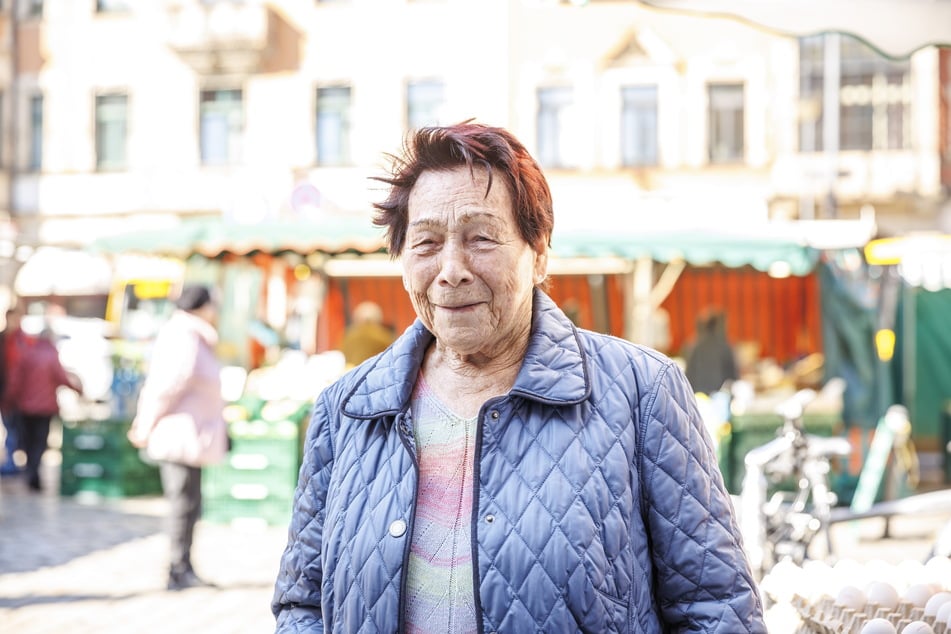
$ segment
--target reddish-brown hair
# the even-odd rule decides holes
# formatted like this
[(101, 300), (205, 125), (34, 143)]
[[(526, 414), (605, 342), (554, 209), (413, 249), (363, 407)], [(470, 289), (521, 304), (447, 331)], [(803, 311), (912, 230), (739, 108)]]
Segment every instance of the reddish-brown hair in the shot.
[(541, 169), (522, 144), (509, 132), (501, 128), (474, 123), (470, 120), (455, 125), (424, 127), (408, 135), (404, 141), (401, 156), (388, 155), (392, 162), (389, 176), (372, 178), (391, 187), (385, 200), (373, 205), (377, 212), (373, 221), (375, 225), (386, 228), (388, 251), (393, 258), (399, 256), (403, 250), (408, 221), (408, 203), (411, 191), (421, 174), (429, 170), (446, 170), (466, 165), (471, 171), (478, 167), (485, 168), (489, 178), (486, 195), (491, 187), (493, 175), (498, 174), (504, 179), (512, 200), (514, 218), (521, 237), (536, 250), (541, 251), (549, 245), (553, 228), (553, 208), (550, 189)]

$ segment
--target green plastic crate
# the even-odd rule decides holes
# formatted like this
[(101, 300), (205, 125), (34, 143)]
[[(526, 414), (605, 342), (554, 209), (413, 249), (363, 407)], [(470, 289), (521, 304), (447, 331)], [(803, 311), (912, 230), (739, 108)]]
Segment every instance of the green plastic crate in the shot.
[[(202, 489), (204, 497), (229, 497), (262, 498), (276, 495), (290, 497), (296, 487), (299, 471), (293, 467), (267, 467), (262, 463), (262, 468), (237, 468), (228, 463), (220, 465), (212, 465), (204, 468), (202, 476)], [(234, 464), (242, 464), (239, 460)], [(259, 490), (263, 493), (253, 493)], [(245, 491), (244, 495), (238, 492)], [(247, 456), (235, 456), (241, 458)]]
[(289, 522), (292, 514), (293, 498), (284, 496), (274, 496), (261, 499), (238, 499), (231, 497), (223, 497), (204, 499), (203, 506), (202, 519), (209, 522), (218, 524), (257, 523), (276, 526), (286, 526)]
[(68, 421), (63, 423), (62, 438), (62, 449), (63, 453), (94, 451), (103, 451), (133, 449), (126, 436), (131, 421), (111, 419), (112, 420), (79, 421)]
[(78, 475), (74, 472), (65, 472), (61, 478), (60, 494), (66, 496), (72, 496), (83, 493), (89, 493), (108, 498), (117, 498), (159, 494), (162, 492), (160, 479), (157, 472), (153, 474), (125, 475), (121, 477), (111, 477), (100, 475)]
[(129, 420), (103, 420), (97, 421), (63, 422), (62, 461), (60, 471), (60, 495), (71, 496), (80, 493), (92, 493), (106, 497), (122, 497), (159, 494), (162, 490), (157, 466), (145, 462), (140, 458), (138, 449), (134, 448), (126, 437), (130, 424)]

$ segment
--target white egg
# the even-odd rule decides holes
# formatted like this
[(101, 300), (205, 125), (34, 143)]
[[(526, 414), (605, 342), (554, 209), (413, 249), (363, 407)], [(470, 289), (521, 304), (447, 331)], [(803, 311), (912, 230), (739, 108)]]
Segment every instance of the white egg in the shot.
[(834, 573), (841, 584), (856, 584), (869, 577), (865, 576), (864, 566), (852, 559), (843, 559), (836, 562), (832, 567)]
[(924, 616), (936, 616), (940, 607), (951, 600), (951, 592), (944, 591), (933, 594), (924, 607)]
[(893, 579), (895, 575), (895, 566), (878, 557), (867, 561), (864, 565), (866, 575), (866, 579), (880, 581), (887, 579)]
[(906, 589), (903, 595), (903, 599), (916, 607), (924, 607), (933, 594), (932, 587), (928, 584), (917, 583), (910, 586)]
[(835, 605), (846, 607), (857, 611), (863, 609), (867, 600), (865, 593), (858, 588), (852, 585), (845, 585), (838, 592), (835, 599)]
[(901, 630), (901, 634), (935, 634), (933, 628), (927, 623), (923, 621), (913, 621), (908, 624)]
[(948, 585), (951, 578), (951, 558), (943, 556), (934, 556), (925, 563), (925, 569), (924, 574), (926, 579), (930, 582), (940, 585), (941, 589), (951, 591), (951, 585)]
[(780, 604), (790, 601), (793, 594), (802, 594), (808, 591), (810, 585), (804, 581), (803, 571), (800, 567), (787, 558), (777, 563), (763, 579), (760, 586), (763, 591), (775, 597)]
[(804, 581), (808, 583), (812, 589), (811, 595), (818, 595), (827, 594), (831, 596), (835, 595), (837, 588), (832, 586), (831, 566), (826, 562), (819, 560), (807, 560), (802, 567)]
[(941, 605), (937, 612), (935, 616), (935, 621), (938, 622), (949, 623), (951, 620), (951, 600)]
[(897, 634), (897, 631), (894, 625), (886, 619), (880, 618), (875, 618), (866, 622), (859, 634)]
[(868, 603), (894, 610), (898, 604), (899, 598), (898, 593), (892, 585), (886, 582), (880, 581), (873, 581), (866, 586), (865, 593)]
[(924, 569), (924, 565), (921, 561), (914, 559), (904, 559), (897, 564), (896, 567), (900, 577), (905, 581), (908, 586), (918, 582), (922, 577)]

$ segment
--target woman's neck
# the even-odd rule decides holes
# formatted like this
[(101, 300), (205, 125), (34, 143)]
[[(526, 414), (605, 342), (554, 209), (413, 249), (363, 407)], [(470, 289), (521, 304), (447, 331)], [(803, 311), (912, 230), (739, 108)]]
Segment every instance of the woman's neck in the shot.
[(430, 387), (443, 402), (452, 404), (453, 410), (464, 416), (475, 416), (485, 401), (491, 398), (505, 394), (511, 389), (521, 366), (527, 344), (527, 340), (522, 346), (507, 349), (504, 354), (490, 358), (482, 356), (462, 356), (440, 346), (437, 341), (427, 352), (422, 370)]

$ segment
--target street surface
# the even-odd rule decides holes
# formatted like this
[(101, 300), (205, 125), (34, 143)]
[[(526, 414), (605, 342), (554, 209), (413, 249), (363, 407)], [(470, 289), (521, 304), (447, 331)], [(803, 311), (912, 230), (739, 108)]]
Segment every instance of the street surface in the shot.
[(22, 479), (4, 477), (0, 482), (0, 631), (24, 634), (62, 633), (81, 634), (234, 634), (274, 632), (274, 621), (269, 606), (279, 559), (286, 542), (286, 527), (217, 525), (201, 521), (196, 530), (193, 562), (198, 574), (219, 587), (170, 592), (165, 589), (167, 578), (167, 541), (161, 529), (165, 501), (158, 497), (88, 500), (60, 497), (54, 489), (31, 495)]

